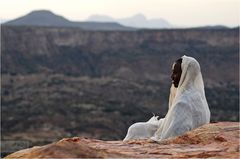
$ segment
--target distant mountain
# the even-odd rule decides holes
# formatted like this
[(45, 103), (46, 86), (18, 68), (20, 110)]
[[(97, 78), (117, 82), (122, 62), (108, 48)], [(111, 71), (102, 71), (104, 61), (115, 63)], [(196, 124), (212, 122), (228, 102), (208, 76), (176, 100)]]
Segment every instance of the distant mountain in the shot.
[(7, 19), (0, 19), (0, 24), (2, 24), (8, 21)]
[(170, 28), (175, 27), (167, 21), (163, 19), (159, 18), (160, 19), (148, 19), (142, 14), (137, 14), (135, 15), (127, 18), (115, 19), (109, 16), (103, 15), (93, 15), (89, 17), (86, 21), (104, 22), (116, 22), (126, 26), (138, 28)]
[(109, 16), (105, 15), (98, 15), (97, 14), (89, 16), (87, 20), (85, 21), (89, 21), (102, 22), (112, 22), (117, 21), (115, 19)]
[(33, 11), (26, 15), (13, 20), (8, 21), (10, 20), (1, 19), (1, 25), (28, 26), (39, 26), (62, 27), (73, 27), (80, 28), (84, 30), (131, 30), (129, 31), (140, 29), (138, 28), (149, 29), (154, 29), (177, 28), (184, 28), (207, 29), (224, 29), (229, 27), (227, 27), (222, 25), (206, 26), (195, 27), (183, 26), (179, 26), (171, 24), (166, 20), (161, 18), (155, 19), (147, 19), (144, 15), (140, 13), (130, 17), (117, 19), (106, 15), (92, 15), (84, 21), (71, 21), (62, 16), (54, 14), (53, 12), (46, 10), (36, 10), (38, 11)]
[(195, 27), (197, 29), (228, 29), (229, 27), (222, 25), (209, 25), (205, 26)]
[(69, 26), (71, 25), (71, 21), (70, 21), (65, 18), (61, 16), (56, 15), (53, 13), (49, 11), (45, 10), (41, 10), (37, 11), (34, 11), (24, 16), (8, 22), (5, 24), (12, 25), (33, 25), (56, 26)]
[(16, 25), (35, 26), (45, 26), (64, 27), (76, 27), (80, 28), (84, 30), (135, 30), (132, 28), (123, 26), (117, 23), (113, 22), (77, 22), (71, 21), (61, 16), (55, 14), (50, 11), (46, 10), (37, 10), (39, 11), (34, 11), (26, 15), (16, 19), (4, 23), (4, 25)]

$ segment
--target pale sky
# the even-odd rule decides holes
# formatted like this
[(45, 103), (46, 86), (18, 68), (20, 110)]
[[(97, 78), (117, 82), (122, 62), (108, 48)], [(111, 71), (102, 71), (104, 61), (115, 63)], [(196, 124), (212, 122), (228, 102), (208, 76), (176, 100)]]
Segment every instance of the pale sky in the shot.
[(10, 20), (26, 14), (34, 10), (44, 9), (49, 10), (70, 20), (81, 21), (87, 19), (90, 15), (95, 14), (106, 15), (110, 16), (114, 18), (122, 18), (132, 16), (136, 14), (141, 13), (145, 15), (148, 19), (157, 18), (163, 18), (171, 23), (171, 24), (185, 26), (191, 26), (214, 25), (218, 24), (230, 26), (235, 26), (239, 25), (240, 19), (240, 0), (0, 0), (0, 19)]

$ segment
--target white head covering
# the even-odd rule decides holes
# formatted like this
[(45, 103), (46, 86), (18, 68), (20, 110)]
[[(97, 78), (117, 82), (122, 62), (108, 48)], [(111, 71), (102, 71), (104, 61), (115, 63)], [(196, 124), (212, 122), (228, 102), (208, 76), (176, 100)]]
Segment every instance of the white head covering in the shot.
[(180, 135), (186, 132), (202, 125), (206, 123), (209, 123), (210, 119), (210, 113), (208, 105), (206, 100), (203, 81), (199, 63), (193, 58), (184, 55), (182, 58), (182, 62), (181, 66), (182, 72), (178, 87), (177, 89), (171, 88), (171, 91), (169, 101), (169, 109), (167, 114), (164, 119), (164, 121), (151, 139), (157, 141), (176, 136)]
[(148, 122), (144, 122), (136, 123), (129, 127), (128, 132), (124, 140), (124, 141), (132, 139), (146, 139), (151, 137), (152, 140), (158, 141), (183, 134), (187, 131), (191, 130), (200, 126), (210, 121), (210, 113), (206, 99), (205, 94), (203, 81), (199, 64), (193, 57), (183, 56), (181, 66), (182, 72), (178, 87), (176, 88), (172, 85), (170, 90), (169, 103), (169, 109), (167, 115), (163, 118), (159, 120), (155, 116), (151, 118)]

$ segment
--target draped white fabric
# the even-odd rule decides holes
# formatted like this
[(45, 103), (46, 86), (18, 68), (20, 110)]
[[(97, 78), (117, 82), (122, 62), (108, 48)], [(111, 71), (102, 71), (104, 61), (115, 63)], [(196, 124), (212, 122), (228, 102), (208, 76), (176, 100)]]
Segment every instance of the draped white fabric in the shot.
[(177, 136), (183, 134), (188, 131), (198, 127), (204, 124), (209, 123), (210, 119), (210, 113), (208, 105), (206, 100), (203, 81), (199, 63), (193, 58), (187, 56), (183, 56), (181, 66), (182, 72), (178, 87), (176, 88), (172, 86), (170, 90), (169, 103), (169, 109), (165, 117), (159, 120), (155, 116), (151, 118), (148, 122), (142, 122), (136, 123), (129, 127), (127, 134), (124, 141), (134, 139), (148, 139), (150, 138), (155, 141), (160, 141), (168, 138)]

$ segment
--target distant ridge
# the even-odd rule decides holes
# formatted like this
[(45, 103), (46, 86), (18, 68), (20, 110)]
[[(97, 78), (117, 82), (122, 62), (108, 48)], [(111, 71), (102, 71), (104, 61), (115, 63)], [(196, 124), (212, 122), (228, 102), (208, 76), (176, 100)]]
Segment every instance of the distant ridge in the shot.
[(207, 25), (207, 26), (193, 27), (196, 29), (228, 29), (229, 27), (222, 25)]
[(46, 10), (36, 10), (38, 11), (33, 11), (26, 15), (10, 21), (9, 21), (3, 24), (6, 25), (16, 25), (35, 26), (45, 26), (64, 27), (75, 27), (80, 28), (84, 30), (135, 30), (134, 28), (126, 27), (117, 23), (113, 22), (77, 22), (71, 21), (61, 16), (55, 14), (50, 11)]
[(0, 19), (0, 24), (6, 23), (8, 20), (9, 19)]
[(19, 18), (13, 20), (6, 23), (4, 24), (11, 25), (33, 25), (50, 26), (70, 26), (72, 22), (61, 16), (57, 15), (56, 15), (50, 11), (46, 10), (38, 10), (40, 11), (35, 11), (31, 12), (28, 14)]
[(185, 28), (204, 29), (223, 29), (230, 28), (223, 25), (209, 25), (196, 27), (186, 26), (180, 26), (174, 25), (170, 23), (166, 20), (161, 18), (153, 19), (147, 19), (144, 15), (140, 13), (130, 17), (118, 19), (105, 15), (93, 15), (88, 18), (84, 21), (71, 21), (62, 16), (56, 14), (48, 10), (37, 10), (31, 12), (24, 16), (17, 18), (13, 20), (1, 20), (1, 25), (27, 26), (39, 26), (62, 27), (73, 27), (78, 28), (84, 30), (119, 30), (132, 31), (140, 29), (181, 29)]
[(118, 19), (115, 19), (109, 16), (103, 15), (93, 15), (89, 17), (86, 21), (106, 22), (116, 22), (121, 24), (125, 26), (133, 27), (138, 28), (150, 28), (154, 29), (167, 28), (173, 28), (174, 26), (164, 19), (160, 18), (156, 19), (147, 19), (143, 14), (139, 13), (131, 17)]

